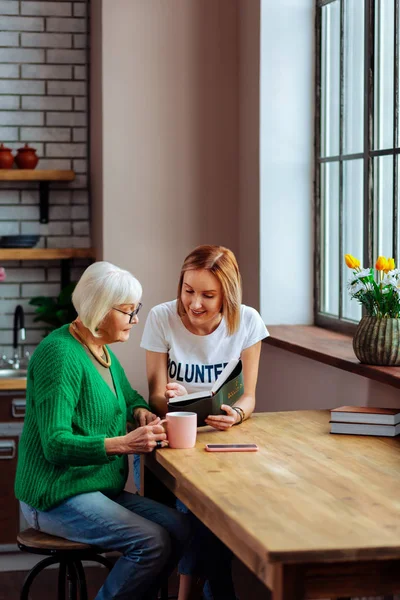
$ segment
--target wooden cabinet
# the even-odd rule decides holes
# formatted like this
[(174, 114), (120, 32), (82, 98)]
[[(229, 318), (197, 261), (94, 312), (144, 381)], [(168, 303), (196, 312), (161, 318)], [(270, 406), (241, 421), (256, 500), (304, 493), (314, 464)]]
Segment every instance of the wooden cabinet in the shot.
[[(0, 548), (5, 545), (8, 546), (16, 544), (16, 536), (20, 529), (19, 503), (14, 494), (14, 484), (16, 471), (18, 443), (18, 436), (0, 435), (0, 477), (1, 481), (0, 490)], [(10, 548), (4, 548), (5, 550)]]
[(26, 395), (25, 391), (20, 391), (16, 390), (14, 391), (0, 391), (0, 425), (10, 423), (18, 424), (22, 425), (24, 420), (26, 404)]
[(19, 437), (22, 431), (25, 409), (25, 390), (17, 391), (0, 391), (0, 515), (0, 550), (6, 551), (16, 547), (16, 536), (20, 529), (20, 516), (19, 503), (14, 494), (14, 486), (17, 462)]

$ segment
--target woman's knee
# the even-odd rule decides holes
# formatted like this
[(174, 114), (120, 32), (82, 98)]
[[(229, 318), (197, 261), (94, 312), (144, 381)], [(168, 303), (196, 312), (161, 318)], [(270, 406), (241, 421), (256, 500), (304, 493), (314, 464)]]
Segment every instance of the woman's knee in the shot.
[(138, 563), (151, 562), (156, 562), (160, 564), (160, 568), (166, 563), (171, 553), (171, 541), (169, 533), (162, 527), (151, 522), (144, 532), (140, 540), (135, 540), (126, 548), (125, 555), (130, 557)]

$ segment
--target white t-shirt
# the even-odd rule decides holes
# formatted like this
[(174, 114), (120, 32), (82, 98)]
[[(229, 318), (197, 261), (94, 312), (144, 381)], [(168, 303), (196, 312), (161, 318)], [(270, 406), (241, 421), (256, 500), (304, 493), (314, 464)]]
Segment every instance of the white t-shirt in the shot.
[(224, 317), (215, 331), (208, 335), (202, 336), (191, 333), (184, 325), (177, 311), (177, 300), (155, 306), (150, 312), (147, 318), (140, 346), (146, 350), (168, 354), (168, 381), (181, 383), (186, 389), (188, 393), (211, 389), (212, 385), (231, 358), (239, 358), (243, 350), (247, 349), (269, 335), (268, 331), (259, 313), (255, 309), (241, 304), (240, 325), (238, 331), (230, 337), (227, 333)]

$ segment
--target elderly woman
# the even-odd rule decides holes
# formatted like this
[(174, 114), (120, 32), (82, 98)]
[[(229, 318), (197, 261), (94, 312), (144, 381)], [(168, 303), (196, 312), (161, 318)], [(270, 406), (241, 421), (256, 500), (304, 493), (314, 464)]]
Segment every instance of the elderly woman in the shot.
[[(77, 319), (51, 333), (39, 344), (29, 364), (27, 384), (27, 411), (20, 446), (15, 491), (25, 517), (30, 525), (38, 530), (75, 541), (96, 545), (108, 550), (119, 550), (122, 554), (97, 595), (95, 600), (155, 598), (162, 578), (168, 576), (181, 556), (189, 533), (186, 516), (153, 501), (124, 491), (128, 470), (127, 454), (147, 453), (167, 445), (166, 435), (158, 417), (149, 412), (146, 402), (130, 385), (116, 356), (107, 348), (107, 344), (128, 341), (132, 326), (137, 324), (142, 290), (140, 283), (128, 272), (106, 262), (98, 262), (87, 268), (76, 286), (72, 300), (78, 315)], [(127, 420), (133, 420), (139, 425), (134, 431), (126, 433)]]

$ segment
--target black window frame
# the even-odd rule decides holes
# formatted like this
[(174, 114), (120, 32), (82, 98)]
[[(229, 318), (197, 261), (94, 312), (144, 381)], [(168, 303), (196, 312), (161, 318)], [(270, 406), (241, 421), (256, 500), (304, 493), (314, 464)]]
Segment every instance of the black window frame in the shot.
[[(315, 147), (314, 212), (315, 240), (314, 265), (314, 324), (346, 333), (354, 333), (357, 323), (343, 318), (343, 288), (346, 284), (341, 266), (345, 252), (351, 251), (343, 246), (343, 165), (346, 160), (363, 159), (363, 201), (364, 205), (363, 216), (363, 227), (364, 237), (362, 263), (365, 267), (373, 266), (374, 232), (374, 157), (393, 155), (393, 256), (397, 263), (399, 259), (398, 230), (398, 171), (399, 167), (397, 157), (400, 153), (400, 148), (396, 146), (398, 138), (399, 120), (399, 0), (394, 0), (394, 83), (393, 106), (394, 113), (393, 148), (381, 150), (373, 150), (374, 134), (374, 83), (375, 11), (377, 0), (359, 0), (364, 2), (364, 112), (363, 135), (363, 152), (349, 155), (343, 154), (344, 106), (344, 24), (346, 0), (316, 0), (315, 105)], [(321, 77), (322, 29), (322, 7), (336, 2), (340, 3), (340, 80), (339, 93), (340, 97), (339, 110), (339, 156), (321, 157)], [(321, 164), (336, 161), (339, 165), (339, 297), (339, 317), (322, 313), (321, 308), (322, 250), (321, 246), (322, 234)]]

